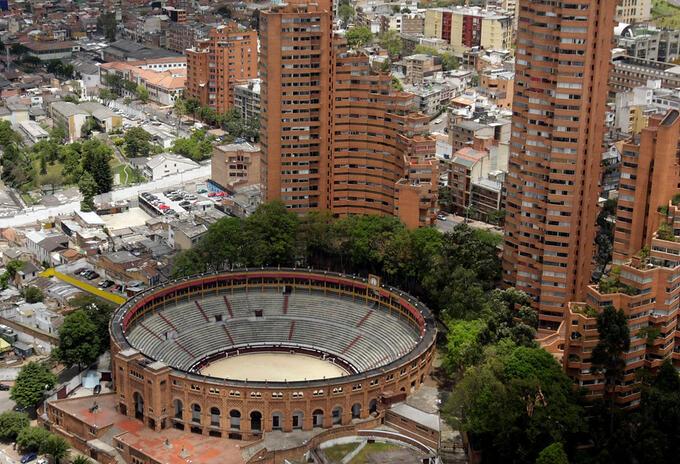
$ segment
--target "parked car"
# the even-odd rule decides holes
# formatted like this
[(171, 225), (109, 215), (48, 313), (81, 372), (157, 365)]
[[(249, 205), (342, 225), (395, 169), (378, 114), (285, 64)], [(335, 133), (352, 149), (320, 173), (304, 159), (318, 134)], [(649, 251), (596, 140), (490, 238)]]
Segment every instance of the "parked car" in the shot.
[(3, 384), (0, 383), (0, 391), (8, 391), (10, 390), (10, 386)]
[(43, 458), (39, 459), (36, 463), (37, 464), (49, 464), (47, 459)]
[(111, 287), (114, 283), (113, 281), (109, 280), (104, 280), (99, 283), (99, 287), (102, 288), (107, 288)]
[(99, 277), (100, 275), (97, 273), (93, 271), (92, 273), (87, 276), (86, 276), (88, 280), (93, 280)]
[(27, 463), (36, 459), (37, 459), (37, 457), (36, 453), (30, 453), (22, 457), (21, 462), (23, 464)]
[(212, 192), (208, 194), (208, 197), (215, 197), (217, 194), (214, 192)]
[(198, 194), (202, 194), (207, 192), (207, 190), (203, 188), (199, 189), (197, 192)]
[(447, 220), (447, 216), (443, 214), (438, 214), (437, 217), (438, 220)]

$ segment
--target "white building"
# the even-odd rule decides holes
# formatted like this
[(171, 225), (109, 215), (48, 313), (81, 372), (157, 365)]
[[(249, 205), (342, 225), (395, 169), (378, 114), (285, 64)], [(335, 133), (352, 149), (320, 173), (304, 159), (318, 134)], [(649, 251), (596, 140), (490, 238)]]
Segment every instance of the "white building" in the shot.
[(194, 169), (200, 166), (199, 164), (186, 157), (168, 153), (163, 153), (152, 157), (151, 157), (144, 167), (144, 176), (151, 180), (156, 180), (160, 178)]

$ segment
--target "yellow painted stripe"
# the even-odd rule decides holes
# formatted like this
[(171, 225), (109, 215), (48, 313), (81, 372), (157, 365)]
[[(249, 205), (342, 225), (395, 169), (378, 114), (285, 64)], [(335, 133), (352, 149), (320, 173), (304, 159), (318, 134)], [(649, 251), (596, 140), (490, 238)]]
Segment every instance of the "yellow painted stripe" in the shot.
[(63, 281), (81, 289), (87, 292), (98, 296), (119, 305), (127, 300), (123, 297), (110, 293), (86, 283), (74, 278), (54, 270), (54, 268), (50, 268), (38, 274), (43, 277), (49, 277), (53, 276)]

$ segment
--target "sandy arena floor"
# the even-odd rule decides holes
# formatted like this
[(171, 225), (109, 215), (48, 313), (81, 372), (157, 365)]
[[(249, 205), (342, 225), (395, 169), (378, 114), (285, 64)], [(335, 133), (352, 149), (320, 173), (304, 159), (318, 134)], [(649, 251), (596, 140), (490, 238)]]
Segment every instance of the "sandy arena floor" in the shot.
[(201, 374), (211, 376), (238, 380), (265, 381), (293, 381), (340, 377), (348, 374), (344, 369), (329, 362), (310, 356), (299, 354), (265, 353), (255, 353), (235, 356), (219, 360), (202, 369)]

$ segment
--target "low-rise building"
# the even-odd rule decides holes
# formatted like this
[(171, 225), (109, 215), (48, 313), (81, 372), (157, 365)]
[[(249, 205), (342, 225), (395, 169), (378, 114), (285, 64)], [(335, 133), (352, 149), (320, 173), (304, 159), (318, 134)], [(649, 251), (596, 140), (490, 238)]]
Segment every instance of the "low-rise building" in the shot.
[(55, 125), (63, 127), (68, 135), (70, 141), (72, 142), (81, 138), (81, 130), (89, 115), (89, 113), (75, 104), (71, 102), (58, 101), (51, 104), (51, 115)]
[(229, 191), (233, 191), (238, 187), (263, 183), (262, 162), (262, 153), (260, 147), (246, 142), (242, 143), (215, 146), (213, 152), (211, 159), (211, 180), (224, 189)]
[(156, 180), (160, 178), (194, 169), (200, 166), (197, 163), (190, 159), (182, 156), (170, 153), (162, 153), (153, 156), (147, 162), (143, 169), (144, 176), (151, 180)]
[(108, 133), (117, 128), (122, 127), (122, 117), (105, 106), (99, 103), (93, 102), (83, 102), (77, 106), (87, 112), (97, 123), (101, 127)]
[(442, 70), (442, 61), (439, 56), (422, 54), (415, 54), (403, 58), (405, 69), (405, 73), (406, 81), (411, 84), (419, 84), (423, 82), (424, 78), (432, 76), (435, 73)]
[(48, 132), (42, 128), (39, 124), (34, 121), (26, 120), (28, 121), (22, 121), (17, 124), (18, 128), (20, 129), (20, 133), (24, 136), (24, 139), (28, 141), (32, 144), (34, 144), (42, 140), (48, 140), (50, 136)]
[(46, 263), (50, 265), (59, 264), (58, 252), (68, 248), (68, 237), (60, 233), (49, 232), (45, 231), (31, 231), (26, 234), (26, 245), (28, 249), (35, 254), (36, 258), (39, 263)]
[(67, 60), (72, 57), (72, 53), (80, 50), (78, 43), (70, 41), (33, 41), (22, 44), (27, 48), (29, 56), (32, 56), (36, 57), (42, 61)]
[(176, 250), (185, 250), (190, 249), (206, 234), (208, 227), (203, 223), (194, 220), (192, 221), (182, 221), (179, 220), (169, 223), (169, 231), (168, 244)]
[[(186, 68), (186, 59), (169, 58), (165, 59), (136, 61), (122, 61), (106, 63), (100, 66), (101, 81), (105, 83), (104, 76), (108, 74), (116, 74), (147, 89), (149, 93), (149, 99), (164, 105), (173, 105), (175, 100), (180, 97), (186, 88), (187, 73)], [(127, 96), (134, 96), (129, 91)]]

